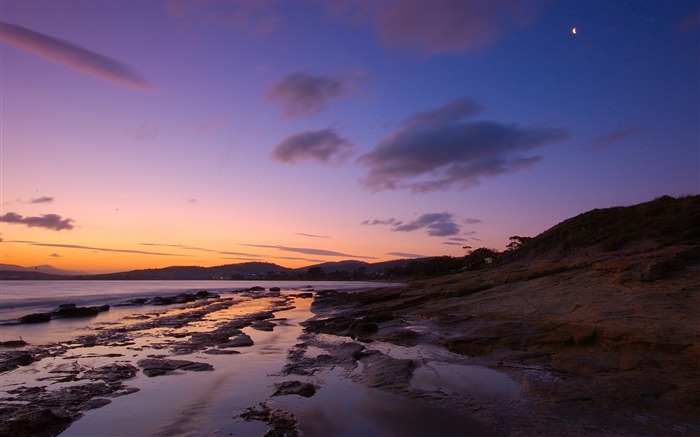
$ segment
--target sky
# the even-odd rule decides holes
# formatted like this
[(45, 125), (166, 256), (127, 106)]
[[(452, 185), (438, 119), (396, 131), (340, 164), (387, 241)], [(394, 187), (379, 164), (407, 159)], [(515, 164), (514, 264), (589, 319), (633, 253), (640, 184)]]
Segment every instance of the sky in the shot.
[(261, 260), (295, 268), (323, 262), (355, 259), (370, 262), (439, 255), (464, 256), (467, 247), (503, 250), (512, 236), (535, 236), (563, 220), (592, 209), (636, 204), (664, 195), (694, 195), (700, 192), (700, 9), (698, 0), (487, 0), (286, 0), (282, 1), (186, 0), (0, 0), (0, 239), (0, 263), (27, 266), (49, 264), (61, 269), (100, 272), (184, 265), (211, 266)]

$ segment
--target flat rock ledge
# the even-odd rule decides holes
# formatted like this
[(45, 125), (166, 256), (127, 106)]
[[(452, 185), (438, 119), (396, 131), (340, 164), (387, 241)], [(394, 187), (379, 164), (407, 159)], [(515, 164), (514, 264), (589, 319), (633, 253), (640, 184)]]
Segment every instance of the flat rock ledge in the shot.
[(214, 367), (210, 364), (206, 363), (183, 360), (171, 360), (159, 358), (147, 358), (149, 359), (138, 360), (137, 364), (145, 375), (151, 377), (164, 375), (172, 373), (178, 370), (189, 371), (213, 371)]

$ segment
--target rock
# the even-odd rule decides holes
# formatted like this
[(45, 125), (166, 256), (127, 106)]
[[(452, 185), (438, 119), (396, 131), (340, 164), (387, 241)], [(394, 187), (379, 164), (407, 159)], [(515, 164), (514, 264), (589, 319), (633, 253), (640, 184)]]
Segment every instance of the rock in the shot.
[(116, 305), (119, 306), (136, 306), (145, 305), (148, 301), (148, 299), (144, 298), (132, 298), (134, 299), (129, 299), (125, 301), (118, 304)]
[(269, 291), (274, 292), (280, 292), (281, 290), (281, 288), (279, 287), (273, 287), (269, 288)]
[(46, 313), (35, 313), (26, 315), (19, 318), (19, 322), (24, 324), (41, 323), (50, 322), (51, 318), (50, 314)]
[(171, 373), (177, 370), (196, 371), (212, 371), (213, 367), (211, 364), (205, 363), (182, 360), (170, 360), (153, 358), (139, 360), (137, 363), (145, 375), (151, 377), (163, 375)]
[(84, 377), (91, 380), (102, 380), (106, 382), (113, 382), (132, 378), (135, 376), (138, 369), (134, 366), (130, 364), (114, 363), (113, 364), (107, 365), (92, 369), (87, 370), (84, 374)]
[(255, 286), (250, 288), (249, 287), (248, 291), (265, 291), (265, 287)]
[(355, 338), (365, 338), (377, 332), (379, 328), (378, 324), (370, 321), (361, 320), (353, 323), (350, 327), (350, 337), (354, 339)]
[(275, 323), (268, 321), (255, 321), (250, 324), (251, 328), (262, 331), (269, 331), (269, 332), (273, 331), (274, 327), (277, 326)]
[(310, 383), (306, 383), (298, 381), (286, 381), (275, 385), (276, 389), (272, 396), (293, 395), (298, 395), (304, 397), (311, 397), (316, 393), (317, 387)]
[(294, 297), (301, 298), (313, 298), (313, 293), (311, 292), (301, 292), (303, 293), (298, 293), (293, 295)]
[(71, 303), (72, 304), (62, 304), (57, 309), (50, 313), (52, 317), (65, 318), (92, 317), (95, 316), (101, 312), (108, 311), (110, 307), (109, 305), (86, 307), (77, 307), (76, 305)]
[(0, 347), (2, 347), (13, 348), (26, 346), (28, 343), (21, 339), (19, 340), (12, 340), (0, 342)]
[(244, 347), (253, 346), (254, 343), (251, 337), (244, 333), (241, 333), (234, 338), (222, 343), (218, 344), (218, 346), (223, 348), (238, 347)]
[(208, 291), (200, 291), (195, 294), (196, 299), (205, 299), (214, 298), (218, 298), (221, 296), (218, 294), (212, 293)]
[(379, 353), (366, 358), (362, 373), (352, 378), (371, 387), (383, 388), (398, 387), (404, 386), (410, 382), (416, 365), (413, 360), (405, 359), (398, 359)]
[(150, 302), (153, 305), (169, 305), (173, 303), (173, 299), (171, 298), (158, 296), (151, 299)]

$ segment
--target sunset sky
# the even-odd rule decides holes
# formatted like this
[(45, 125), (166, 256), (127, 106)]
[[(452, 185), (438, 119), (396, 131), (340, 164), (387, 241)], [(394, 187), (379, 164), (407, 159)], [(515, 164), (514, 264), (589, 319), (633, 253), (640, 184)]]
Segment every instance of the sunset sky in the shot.
[(287, 1), (127, 0), (0, 0), (1, 263), (28, 266), (47, 264), (67, 270), (112, 271), (180, 265), (210, 266), (248, 261), (268, 261), (291, 268), (351, 258), (371, 262), (407, 257), (466, 254), (463, 245), (503, 250), (511, 235), (534, 236), (565, 219), (594, 208), (636, 204), (665, 194), (676, 196), (700, 193), (700, 9), (697, 0), (470, 1), (406, 0)]

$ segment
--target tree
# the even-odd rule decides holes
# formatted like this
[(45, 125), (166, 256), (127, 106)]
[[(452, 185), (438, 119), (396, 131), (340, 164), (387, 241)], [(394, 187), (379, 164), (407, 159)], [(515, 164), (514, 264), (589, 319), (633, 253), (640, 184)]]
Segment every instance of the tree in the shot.
[(510, 242), (507, 246), (507, 250), (511, 251), (515, 250), (519, 248), (524, 244), (533, 239), (531, 238), (533, 237), (523, 237), (519, 236), (515, 235), (517, 236), (512, 236), (509, 238)]

